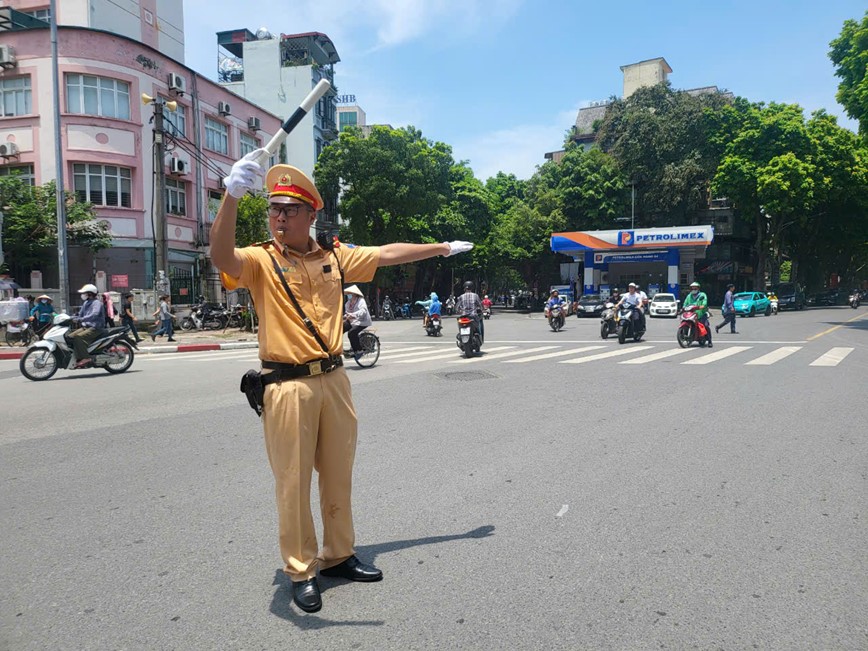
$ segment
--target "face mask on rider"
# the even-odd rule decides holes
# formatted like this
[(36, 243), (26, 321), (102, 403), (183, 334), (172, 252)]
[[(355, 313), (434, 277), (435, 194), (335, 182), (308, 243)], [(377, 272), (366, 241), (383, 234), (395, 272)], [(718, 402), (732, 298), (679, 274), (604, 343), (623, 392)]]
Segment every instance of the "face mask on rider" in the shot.
[(47, 304), (48, 302), (48, 300), (46, 299), (41, 299), (40, 302), (42, 304)]
[(84, 293), (82, 293), (81, 292), (80, 297), (83, 300), (87, 300), (88, 298), (88, 294)]

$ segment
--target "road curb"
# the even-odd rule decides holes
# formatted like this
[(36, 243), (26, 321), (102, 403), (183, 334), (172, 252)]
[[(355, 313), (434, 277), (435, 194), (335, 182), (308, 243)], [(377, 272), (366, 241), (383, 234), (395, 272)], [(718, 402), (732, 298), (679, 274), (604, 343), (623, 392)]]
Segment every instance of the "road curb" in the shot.
[[(144, 348), (135, 352), (139, 355), (145, 355), (198, 352), (206, 351), (227, 350), (252, 349), (258, 348), (258, 342), (247, 342), (195, 344), (183, 344), (176, 346), (164, 346), (149, 348)], [(0, 360), (16, 360), (21, 358), (27, 350), (25, 349), (18, 351), (0, 352)]]

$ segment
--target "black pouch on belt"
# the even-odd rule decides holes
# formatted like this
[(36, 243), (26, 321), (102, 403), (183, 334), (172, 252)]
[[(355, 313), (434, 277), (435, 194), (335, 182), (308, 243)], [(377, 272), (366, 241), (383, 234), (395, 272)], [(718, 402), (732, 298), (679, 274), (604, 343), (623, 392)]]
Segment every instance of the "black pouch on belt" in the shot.
[(255, 370), (248, 370), (242, 377), (240, 387), (241, 392), (245, 394), (251, 407), (261, 418), (264, 402), (264, 392), (265, 386), (260, 372)]

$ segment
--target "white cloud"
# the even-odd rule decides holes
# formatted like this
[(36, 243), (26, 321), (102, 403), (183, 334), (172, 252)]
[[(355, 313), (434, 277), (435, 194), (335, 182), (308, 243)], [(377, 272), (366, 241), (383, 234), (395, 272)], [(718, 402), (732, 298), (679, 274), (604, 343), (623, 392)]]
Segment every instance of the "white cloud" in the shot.
[(527, 179), (535, 172), (537, 166), (545, 162), (544, 153), (562, 149), (566, 131), (574, 124), (578, 107), (587, 103), (583, 101), (577, 104), (575, 108), (560, 111), (548, 122), (521, 125), (480, 134), (466, 141), (453, 144), (453, 155), (456, 160), (468, 160), (475, 176), (483, 181), (495, 175), (500, 171), (515, 174), (518, 178)]

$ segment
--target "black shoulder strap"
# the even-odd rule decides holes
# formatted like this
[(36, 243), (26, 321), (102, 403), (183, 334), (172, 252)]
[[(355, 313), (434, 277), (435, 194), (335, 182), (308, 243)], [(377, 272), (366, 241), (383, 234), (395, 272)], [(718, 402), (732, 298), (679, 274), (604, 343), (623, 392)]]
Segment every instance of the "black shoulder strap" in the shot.
[(279, 266), (275, 258), (270, 252), (266, 251), (272, 261), (275, 272), (279, 277), (286, 292), (295, 308), (301, 317), (304, 324), (327, 355), (331, 354), (328, 348), (323, 341), (312, 321), (305, 314), (291, 291)]

